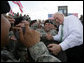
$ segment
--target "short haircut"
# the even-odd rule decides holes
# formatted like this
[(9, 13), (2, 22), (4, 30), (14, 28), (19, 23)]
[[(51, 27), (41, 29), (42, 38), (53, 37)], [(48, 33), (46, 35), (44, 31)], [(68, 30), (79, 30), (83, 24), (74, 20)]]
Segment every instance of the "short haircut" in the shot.
[(1, 14), (4, 14), (10, 11), (10, 6), (8, 2), (9, 1), (1, 1)]
[(56, 14), (55, 12), (53, 16), (57, 15), (61, 15), (64, 16), (64, 14), (59, 12), (56, 12)]
[(14, 19), (16, 20), (15, 21), (14, 26), (22, 22), (24, 19), (23, 17), (18, 17)]

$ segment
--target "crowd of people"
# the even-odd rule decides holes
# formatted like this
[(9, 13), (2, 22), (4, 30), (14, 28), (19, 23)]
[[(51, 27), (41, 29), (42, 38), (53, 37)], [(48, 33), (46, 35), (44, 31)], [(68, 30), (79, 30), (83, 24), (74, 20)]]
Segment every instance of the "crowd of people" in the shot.
[[(83, 29), (79, 19), (74, 16), (70, 16), (66, 18), (64, 18), (64, 15), (60, 13), (55, 13), (54, 15), (54, 19), (47, 19), (42, 21), (40, 20), (31, 20), (31, 18), (27, 15), (22, 16), (21, 14), (17, 13), (18, 14), (14, 13), (13, 17), (11, 14), (7, 15), (7, 14), (10, 10), (11, 9), (7, 9), (11, 6), (7, 6), (8, 2), (5, 1), (4, 3), (3, 1), (1, 5), (5, 6), (6, 11), (5, 9), (4, 11), (4, 7), (2, 8), (1, 13), (1, 62), (67, 62), (67, 61), (69, 62), (74, 60), (75, 61), (79, 59), (80, 62), (84, 60), (82, 60), (83, 49), (82, 51), (83, 47), (82, 48), (83, 40), (83, 31), (82, 31)], [(76, 47), (77, 45), (77, 48), (74, 49), (77, 49), (77, 50), (73, 50), (76, 51), (75, 54), (77, 51), (78, 49), (79, 48), (80, 52), (77, 54), (80, 54), (79, 56), (77, 55), (77, 56), (72, 54), (71, 58), (70, 55), (71, 52), (73, 53), (72, 51), (68, 51), (69, 47), (70, 49)], [(62, 32), (60, 31), (62, 27), (63, 24), (64, 30), (63, 34), (64, 32), (64, 34), (61, 41), (60, 39), (60, 35)], [(73, 25), (72, 27), (70, 23), (73, 23)], [(81, 49), (78, 46), (80, 46), (81, 44)], [(79, 31), (80, 29), (81, 31), (81, 32)], [(7, 5), (3, 5), (6, 4), (7, 4)], [(77, 23), (74, 22), (76, 21)], [(77, 59), (75, 58), (78, 57)], [(6, 35), (6, 39), (5, 37)], [(8, 41), (8, 45), (7, 43)], [(77, 57), (74, 57), (75, 56)]]

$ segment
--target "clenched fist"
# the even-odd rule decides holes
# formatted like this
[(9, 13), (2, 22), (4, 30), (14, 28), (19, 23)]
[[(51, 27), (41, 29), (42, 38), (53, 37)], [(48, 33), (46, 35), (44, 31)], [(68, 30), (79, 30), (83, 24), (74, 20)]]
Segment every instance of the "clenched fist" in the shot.
[(19, 30), (20, 41), (27, 47), (30, 47), (34, 45), (38, 42), (40, 42), (40, 33), (34, 30), (31, 30), (29, 27), (29, 23), (27, 21), (23, 21), (23, 22), (25, 25), (25, 32), (23, 36), (22, 27), (21, 29), (20, 25), (16, 25), (19, 27), (15, 27), (12, 29), (16, 29)]

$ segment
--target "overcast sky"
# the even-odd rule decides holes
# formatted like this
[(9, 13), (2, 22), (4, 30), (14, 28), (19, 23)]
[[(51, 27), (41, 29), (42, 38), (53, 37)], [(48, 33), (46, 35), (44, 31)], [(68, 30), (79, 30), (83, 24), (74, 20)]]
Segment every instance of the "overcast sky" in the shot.
[[(48, 14), (52, 14), (58, 11), (58, 6), (68, 6), (68, 13), (78, 13), (78, 16), (79, 18), (82, 13), (83, 15), (83, 1), (21, 1), (21, 2), (23, 6), (23, 13), (21, 14), (25, 15), (24, 14), (28, 15), (27, 14), (31, 17), (32, 21), (34, 19), (43, 19), (41, 20), (46, 19), (48, 18)], [(10, 6), (11, 5), (13, 11), (16, 13), (18, 12), (21, 13), (18, 6), (10, 1), (9, 2)]]

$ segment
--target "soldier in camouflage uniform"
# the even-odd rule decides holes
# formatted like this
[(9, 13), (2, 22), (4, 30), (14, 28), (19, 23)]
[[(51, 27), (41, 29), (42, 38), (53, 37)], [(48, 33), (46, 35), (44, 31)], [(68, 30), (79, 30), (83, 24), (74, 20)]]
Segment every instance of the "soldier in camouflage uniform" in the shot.
[[(14, 30), (13, 32), (14, 32), (13, 36), (14, 34), (16, 38), (17, 39), (15, 44), (16, 46), (14, 48), (14, 52), (13, 52), (15, 56), (17, 59), (18, 60), (20, 60), (20, 62), (27, 62), (28, 61), (26, 57), (27, 55), (28, 57), (27, 51), (27, 47), (24, 46), (20, 41), (19, 37), (19, 33), (18, 32)], [(24, 33), (25, 32), (24, 25), (23, 23), (20, 23), (25, 20), (24, 19), (23, 17), (18, 17), (20, 18), (16, 18), (16, 22), (18, 22), (14, 24), (16, 27), (16, 24), (18, 25), (19, 24), (22, 26), (23, 32)], [(21, 21), (19, 22), (18, 21)]]
[[(20, 43), (19, 38), (18, 36), (19, 36), (18, 32), (16, 32), (15, 33), (13, 32), (12, 28), (10, 29), (10, 32), (9, 32), (9, 42), (7, 46), (5, 46), (5, 50), (6, 50), (6, 52), (10, 52), (13, 53), (12, 55), (14, 55), (14, 56), (17, 60), (19, 60), (19, 62), (27, 62), (27, 59), (26, 56), (28, 56), (28, 54), (27, 54), (27, 48), (22, 43)], [(13, 20), (13, 18), (9, 19), (9, 17), (7, 17), (11, 23), (12, 21), (10, 21), (10, 20)], [(15, 21), (23, 20), (21, 18)], [(5, 51), (3, 50), (3, 51)], [(12, 23), (13, 24), (13, 23)], [(12, 25), (13, 26), (13, 25)]]
[(32, 20), (30, 23), (30, 28), (34, 30), (38, 29), (38, 25), (37, 20)]
[[(53, 56), (49, 54), (49, 50), (48, 52), (47, 48), (43, 42), (40, 42), (40, 34), (36, 31), (30, 29), (27, 21), (24, 22), (25, 24), (26, 29), (25, 27), (26, 30), (24, 35), (21, 27), (14, 27), (12, 28), (18, 30), (20, 37), (19, 35), (21, 43), (23, 43), (29, 50), (31, 56), (35, 61), (36, 62), (62, 62), (60, 60)], [(3, 13), (7, 13), (10, 9), (8, 2), (1, 2), (1, 49), (2, 47), (1, 52), (1, 62), (19, 62), (21, 61), (17, 59), (14, 55), (14, 53), (6, 50), (4, 50), (4, 47), (8, 44), (9, 40), (8, 41), (9, 37), (9, 35), (8, 37), (9, 30), (11, 26), (10, 27), (10, 22), (8, 21), (6, 17), (4, 17)]]
[[(59, 44), (59, 42), (57, 41), (51, 40), (47, 40), (46, 36), (48, 33), (52, 35), (53, 36), (54, 36), (58, 33), (57, 32), (56, 28), (52, 27), (49, 26), (53, 25), (56, 26), (53, 24), (54, 23), (48, 20), (46, 20), (44, 24), (44, 29), (38, 29), (36, 30), (40, 32), (41, 36), (41, 41), (44, 42), (45, 45), (47, 46), (52, 43), (53, 44), (54, 43)], [(58, 55), (54, 55), (54, 56), (59, 58), (62, 62), (66, 62), (67, 61), (67, 57), (65, 53), (66, 52), (61, 51)], [(47, 30), (44, 30), (46, 29), (45, 25), (47, 24), (45, 23), (49, 24), (47, 28)], [(49, 53), (53, 55), (51, 52)], [(49, 29), (48, 30), (48, 28), (49, 28)]]
[[(41, 35), (41, 40), (47, 40), (46, 37), (47, 33), (49, 33), (53, 35), (53, 36), (57, 34), (57, 32), (55, 28), (52, 28), (52, 30), (50, 26), (51, 24), (55, 27), (53, 24), (54, 23), (48, 20), (46, 20), (44, 24), (44, 28), (40, 29), (37, 29), (37, 31), (39, 31)], [(46, 43), (47, 46), (48, 44), (48, 42), (46, 41), (42, 41)]]

